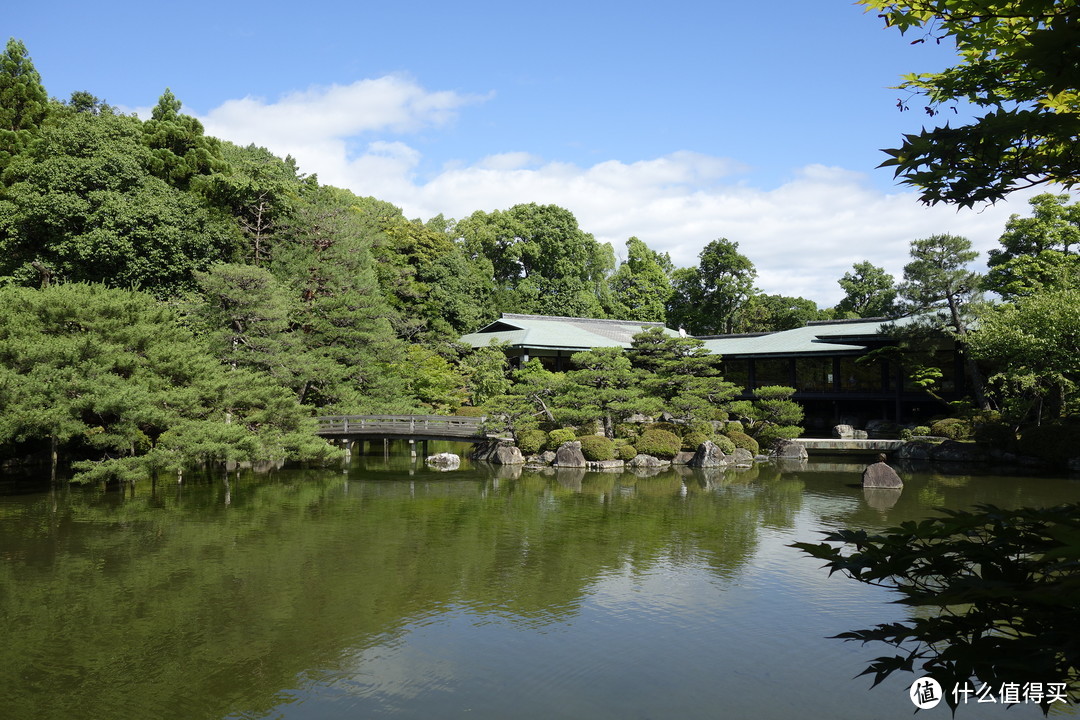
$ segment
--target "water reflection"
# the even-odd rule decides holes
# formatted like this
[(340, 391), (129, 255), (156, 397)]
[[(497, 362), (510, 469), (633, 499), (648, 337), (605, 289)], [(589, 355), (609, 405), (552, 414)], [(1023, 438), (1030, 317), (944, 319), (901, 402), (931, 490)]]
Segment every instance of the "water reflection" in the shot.
[[(133, 495), (69, 489), (0, 498), (0, 613), (7, 634), (0, 648), (0, 716), (7, 718), (322, 717), (339, 701), (367, 717), (399, 711), (411, 716), (517, 716), (528, 698), (533, 716), (714, 716), (719, 703), (734, 709), (739, 688), (715, 680), (719, 674), (764, 693), (770, 676), (746, 672), (749, 666), (804, 678), (807, 657), (848, 657), (823, 638), (858, 622), (845, 615), (843, 627), (821, 626), (820, 607), (849, 607), (859, 591), (829, 580), (785, 547), (787, 542), (835, 525), (877, 527), (926, 514), (936, 503), (962, 507), (972, 502), (1056, 498), (1076, 484), (947, 475), (905, 475), (905, 493), (885, 501), (854, 487), (852, 474), (805, 464), (793, 472), (764, 464), (745, 471), (678, 469), (645, 474), (533, 470), (507, 466), (440, 473), (402, 458), (358, 456), (345, 471), (281, 471), (265, 479), (244, 472), (138, 487)], [(860, 653), (843, 672), (813, 671), (834, 693), (846, 687), (864, 658)], [(777, 718), (792, 709), (786, 702), (754, 714)]]

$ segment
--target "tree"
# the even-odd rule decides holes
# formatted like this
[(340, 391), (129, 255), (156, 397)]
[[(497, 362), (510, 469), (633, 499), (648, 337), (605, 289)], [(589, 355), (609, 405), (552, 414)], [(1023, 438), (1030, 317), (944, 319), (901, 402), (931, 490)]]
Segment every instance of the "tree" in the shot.
[(754, 294), (749, 299), (741, 312), (736, 328), (736, 332), (775, 332), (802, 327), (811, 321), (829, 318), (830, 313), (819, 309), (814, 301), (805, 298), (776, 295)]
[[(913, 43), (954, 41), (961, 62), (940, 72), (906, 75), (900, 89), (926, 97), (926, 111), (932, 117), (968, 102), (986, 113), (957, 128), (945, 125), (906, 136), (901, 147), (884, 151), (891, 157), (881, 165), (895, 168), (897, 177), (920, 189), (922, 200), (929, 204), (944, 202), (965, 206), (1000, 200), (1013, 190), (1049, 182), (1072, 186), (1080, 177), (1080, 155), (1075, 148), (1080, 129), (1080, 96), (1077, 92), (1080, 62), (1080, 8), (1071, 2), (1036, 0), (858, 0), (899, 32), (922, 31)], [(901, 109), (907, 109), (908, 101), (900, 100)]]
[(519, 204), (505, 211), (477, 212), (455, 225), (466, 253), (473, 258), (485, 257), (491, 262), (495, 292), (495, 306), (504, 311), (580, 317), (604, 317), (606, 307), (610, 305), (606, 280), (608, 274), (614, 267), (614, 254), (610, 245), (598, 243), (591, 234), (583, 232), (571, 212), (557, 205)]
[(899, 289), (900, 297), (906, 301), (908, 314), (920, 314), (939, 323), (953, 334), (958, 352), (963, 355), (976, 402), (982, 409), (989, 409), (982, 374), (975, 360), (967, 350), (971, 304), (978, 294), (979, 276), (966, 266), (977, 257), (977, 252), (971, 249), (970, 241), (960, 236), (941, 234), (912, 241), (910, 251), (912, 260), (904, 266), (904, 280)]
[(570, 357), (575, 369), (566, 373), (566, 384), (557, 400), (556, 419), (578, 424), (595, 420), (601, 421), (606, 438), (614, 438), (614, 430), (616, 422), (635, 413), (656, 408), (656, 403), (645, 396), (629, 359), (619, 347), (603, 347), (575, 353)]
[(708, 351), (701, 340), (688, 337), (671, 337), (661, 328), (653, 327), (633, 336), (631, 349), (628, 353), (632, 365), (642, 373), (641, 383), (646, 393), (658, 399), (661, 407), (683, 421), (725, 419), (726, 405), (738, 393), (735, 385), (724, 380), (721, 374), (721, 357)]
[(836, 309), (841, 312), (850, 312), (860, 317), (889, 317), (897, 311), (896, 302), (898, 292), (895, 281), (883, 268), (874, 265), (867, 261), (853, 264), (853, 271), (847, 273), (837, 282), (845, 292), (845, 297), (837, 304)]
[[(890, 588), (900, 595), (898, 602), (913, 609), (909, 620), (839, 634), (838, 638), (863, 642), (884, 642), (903, 653), (876, 658), (862, 674), (873, 674), (875, 685), (898, 670), (931, 675), (945, 688), (988, 685), (998, 689), (1004, 684), (1059, 683), (1071, 702), (1080, 702), (1075, 629), (1080, 618), (1075, 592), (1080, 581), (1080, 565), (1075, 561), (1080, 543), (1080, 505), (1074, 503), (1053, 508), (1007, 510), (984, 504), (971, 511), (943, 510), (944, 516), (906, 523), (874, 535), (851, 529), (825, 534), (825, 542), (815, 544), (802, 542), (791, 545), (824, 562), (831, 573), (840, 572), (860, 582)], [(960, 697), (946, 691), (945, 700), (955, 711)], [(1045, 714), (1051, 701), (1044, 696), (1040, 701)]]
[(999, 240), (1003, 248), (990, 250), (988, 262), (989, 271), (983, 282), (984, 288), (997, 293), (1005, 300), (1056, 288), (1075, 287), (1080, 280), (1080, 203), (1067, 204), (1071, 196), (1044, 193), (1031, 198), (1032, 217), (1023, 218), (1015, 214), (1007, 221), (1005, 230)]
[(791, 398), (797, 390), (786, 386), (764, 386), (753, 390), (754, 401), (738, 401), (731, 404), (731, 411), (742, 419), (747, 433), (756, 439), (763, 446), (770, 446), (779, 440), (799, 437), (804, 430), (799, 425), (805, 416), (802, 407)]
[(138, 119), (106, 112), (96, 115), (63, 107), (53, 112), (37, 140), (9, 162), (0, 187), (0, 273), (22, 284), (47, 284), (51, 279), (105, 283), (121, 287), (137, 287), (164, 295), (193, 286), (193, 273), (230, 257), (239, 238), (234, 223), (208, 209), (200, 197), (179, 190), (151, 174), (152, 152), (142, 142), (142, 126)]
[(1020, 297), (1013, 302), (985, 308), (978, 314), (979, 330), (968, 337), (969, 351), (977, 359), (987, 364), (996, 371), (989, 379), (1001, 396), (1001, 405), (1007, 410), (1011, 420), (1018, 424), (1034, 409), (1041, 421), (1044, 400), (1049, 400), (1052, 417), (1060, 417), (1066, 410), (1068, 397), (1074, 393), (1080, 380), (1080, 289), (1070, 288)]
[(89, 460), (75, 466), (84, 481), (116, 479), (133, 482), (159, 471), (181, 471), (192, 463), (237, 460), (317, 459), (331, 456), (331, 449), (314, 435), (314, 422), (286, 391), (262, 373), (227, 368), (216, 361), (201, 342), (179, 324), (169, 309), (146, 294), (94, 285), (64, 284), (37, 290), (14, 287), (0, 288), (0, 443), (17, 442), (32, 447), (43, 442)]
[(681, 268), (675, 271), (673, 278), (673, 294), (668, 307), (668, 322), (673, 326), (683, 327), (693, 335), (718, 334), (734, 332), (740, 311), (754, 293), (755, 268), (752, 262), (738, 251), (738, 243), (721, 238), (708, 243), (699, 255), (699, 265), (695, 268)]
[(608, 282), (612, 297), (611, 316), (618, 319), (633, 320), (644, 322), (664, 322), (667, 303), (672, 293), (670, 276), (674, 271), (669, 255), (653, 251), (642, 241), (632, 236), (627, 242), (627, 259), (618, 268)]
[(186, 190), (194, 177), (226, 170), (226, 164), (221, 158), (220, 142), (215, 138), (205, 136), (203, 126), (196, 118), (179, 113), (182, 103), (167, 88), (153, 109), (151, 118), (143, 124), (144, 142), (152, 151), (151, 172), (175, 187)]
[(4, 53), (0, 57), (0, 171), (12, 157), (23, 149), (36, 134), (49, 109), (48, 98), (40, 77), (22, 42), (11, 38), (7, 43)]

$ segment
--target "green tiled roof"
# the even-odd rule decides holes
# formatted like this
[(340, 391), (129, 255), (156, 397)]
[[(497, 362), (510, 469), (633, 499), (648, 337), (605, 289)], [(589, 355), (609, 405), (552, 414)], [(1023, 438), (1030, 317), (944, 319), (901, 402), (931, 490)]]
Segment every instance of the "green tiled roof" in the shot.
[[(487, 346), (493, 340), (507, 343), (515, 347), (540, 348), (556, 350), (581, 350), (598, 347), (630, 347), (632, 336), (651, 327), (663, 327), (663, 323), (622, 320), (608, 320), (504, 313), (501, 318), (477, 332), (462, 336), (460, 342), (477, 347)], [(675, 337), (679, 334), (675, 331), (665, 328), (665, 333)]]
[(874, 338), (882, 335), (882, 329), (895, 324), (900, 325), (908, 323), (908, 318), (895, 321), (875, 319), (852, 321), (825, 321), (812, 323), (800, 328), (766, 334), (738, 335), (704, 338), (705, 347), (715, 354), (726, 356), (752, 355), (756, 356), (853, 352), (864, 351)]

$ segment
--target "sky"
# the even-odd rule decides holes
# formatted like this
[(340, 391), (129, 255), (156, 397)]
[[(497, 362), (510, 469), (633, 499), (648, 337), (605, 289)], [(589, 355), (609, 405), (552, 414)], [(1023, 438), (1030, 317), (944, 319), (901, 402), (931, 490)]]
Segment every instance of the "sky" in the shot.
[(481, 2), (266, 2), (192, 0), (183, 3), (39, 1), (8, 6), (0, 18), (0, 35), (23, 40), (50, 96), (62, 99), (83, 90), (144, 119), (167, 87), (213, 136), (295, 157), (302, 171), (328, 183), (396, 204), (411, 218), (461, 218), (533, 201), (571, 209), (581, 227), (625, 257), (625, 240), (634, 235), (681, 266), (694, 266), (704, 245), (719, 237), (734, 241), (758, 269), (757, 285), (763, 293), (804, 296), (828, 307), (844, 296), (836, 280), (866, 259), (900, 278), (911, 241), (941, 232), (966, 236), (985, 259), (1011, 214), (1029, 215), (1028, 199), (1040, 190), (1015, 193), (1008, 201), (969, 210), (921, 206), (914, 191), (896, 183), (881, 151), (930, 122), (917, 98), (901, 113), (895, 86), (904, 73), (938, 70), (955, 63), (955, 51), (946, 44), (914, 44), (848, 0), (776, 0), (767, 4), (736, 2)]

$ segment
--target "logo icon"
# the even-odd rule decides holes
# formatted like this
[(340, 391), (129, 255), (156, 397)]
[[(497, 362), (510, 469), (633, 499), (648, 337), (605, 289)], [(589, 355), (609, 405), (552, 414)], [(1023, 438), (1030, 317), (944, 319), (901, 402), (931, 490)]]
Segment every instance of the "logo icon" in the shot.
[(937, 706), (941, 701), (943, 697), (942, 689), (939, 683), (931, 677), (925, 676), (916, 680), (911, 686), (909, 692), (910, 699), (917, 708), (922, 709), (930, 709)]

